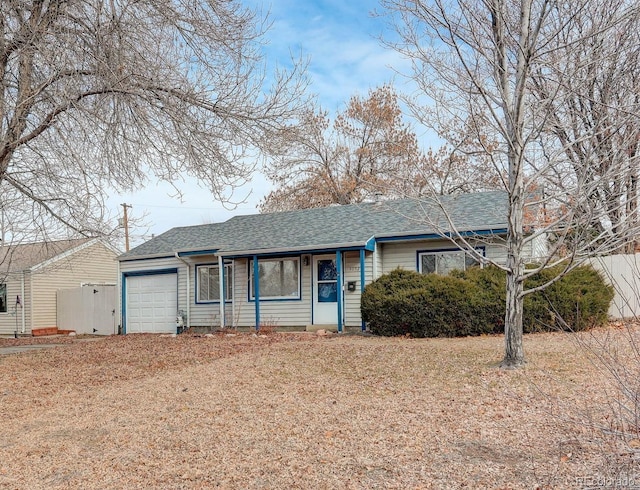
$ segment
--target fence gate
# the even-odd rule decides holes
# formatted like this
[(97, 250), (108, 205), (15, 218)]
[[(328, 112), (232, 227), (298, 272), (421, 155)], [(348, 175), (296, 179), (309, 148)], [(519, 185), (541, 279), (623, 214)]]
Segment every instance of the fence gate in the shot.
[(117, 333), (116, 326), (116, 285), (88, 284), (78, 288), (57, 291), (57, 326), (59, 330), (73, 330), (78, 334), (110, 335)]

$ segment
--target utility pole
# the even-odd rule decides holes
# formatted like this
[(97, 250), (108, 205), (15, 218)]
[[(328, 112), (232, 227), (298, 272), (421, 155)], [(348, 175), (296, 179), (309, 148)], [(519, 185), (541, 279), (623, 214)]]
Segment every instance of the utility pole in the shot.
[(0, 246), (3, 246), (5, 243), (5, 221), (4, 206), (1, 202), (0, 205)]
[(129, 236), (128, 215), (127, 210), (133, 206), (125, 203), (120, 204), (123, 208), (123, 225), (125, 237), (125, 251), (128, 252), (130, 247), (129, 246)]

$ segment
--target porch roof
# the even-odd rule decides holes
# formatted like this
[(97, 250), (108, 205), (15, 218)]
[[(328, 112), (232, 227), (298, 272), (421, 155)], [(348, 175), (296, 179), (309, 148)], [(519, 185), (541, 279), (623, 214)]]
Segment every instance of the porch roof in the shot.
[(388, 239), (392, 237), (442, 236), (453, 231), (446, 216), (454, 223), (458, 232), (464, 233), (505, 229), (507, 225), (507, 201), (505, 192), (490, 192), (441, 197), (442, 207), (430, 199), (408, 199), (299, 210), (283, 212), (237, 216), (221, 223), (174, 228), (120, 256), (120, 260), (131, 260), (202, 251), (228, 256), (349, 248), (364, 248), (374, 239)]

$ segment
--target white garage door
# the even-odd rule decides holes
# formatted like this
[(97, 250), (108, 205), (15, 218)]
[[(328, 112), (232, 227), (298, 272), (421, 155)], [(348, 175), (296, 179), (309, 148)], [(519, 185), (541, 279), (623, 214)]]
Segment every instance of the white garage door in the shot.
[(177, 274), (173, 273), (161, 274), (126, 277), (126, 333), (176, 333), (177, 293)]

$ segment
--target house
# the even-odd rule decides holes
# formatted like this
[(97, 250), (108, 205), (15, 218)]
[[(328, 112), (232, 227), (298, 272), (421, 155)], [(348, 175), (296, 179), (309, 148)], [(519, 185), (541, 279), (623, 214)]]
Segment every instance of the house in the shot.
[[(253, 327), (257, 325), (271, 325), (280, 328), (332, 328), (342, 332), (345, 328), (365, 329), (360, 314), (360, 296), (366, 284), (397, 267), (427, 272), (446, 273), (449, 269), (471, 267), (482, 256), (500, 261), (504, 259), (504, 238), (507, 227), (507, 198), (501, 191), (444, 197), (442, 209), (433, 202), (408, 199), (234, 217), (222, 223), (174, 228), (120, 256), (120, 278), (121, 325), (123, 332), (175, 332), (177, 327)], [(459, 250), (452, 241), (457, 236), (466, 238), (478, 254), (475, 259)], [(529, 256), (536, 256), (536, 247), (531, 245)], [(457, 232), (451, 228), (447, 214), (456, 225)]]
[(20, 244), (0, 247), (0, 335), (56, 333), (56, 294), (58, 290), (78, 287), (85, 283), (100, 284), (117, 282), (118, 266), (117, 258), (119, 251), (99, 239), (84, 238), (67, 240)]

